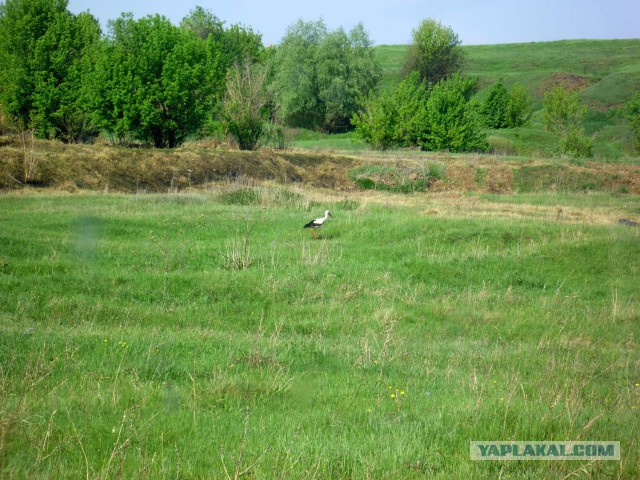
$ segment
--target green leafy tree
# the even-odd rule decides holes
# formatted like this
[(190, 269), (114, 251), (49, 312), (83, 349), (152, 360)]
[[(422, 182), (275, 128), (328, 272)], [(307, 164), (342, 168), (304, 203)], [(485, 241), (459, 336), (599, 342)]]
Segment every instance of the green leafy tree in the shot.
[(364, 98), (372, 91), (380, 77), (381, 71), (368, 36), (362, 25), (358, 25), (347, 34), (342, 28), (330, 33), (322, 21), (306, 22), (300, 20), (289, 27), (271, 62), (270, 87), (277, 105), (277, 115), (282, 123), (292, 126), (328, 131), (340, 131), (349, 127), (349, 120)]
[(0, 100), (7, 115), (26, 128), (31, 122), (31, 117), (33, 109), (33, 92), (36, 84), (35, 71), (37, 66), (35, 62), (35, 49), (37, 41), (43, 37), (54, 22), (56, 15), (66, 13), (67, 2), (63, 0), (56, 2), (52, 2), (48, 0), (7, 0), (0, 5)]
[(234, 138), (241, 150), (254, 150), (257, 146), (264, 129), (265, 121), (265, 113), (264, 108), (268, 102), (268, 98), (265, 81), (266, 75), (265, 66), (245, 60), (243, 64), (235, 64), (230, 70), (227, 77), (227, 88), (222, 107), (222, 114), (226, 132)]
[(419, 76), (418, 72), (411, 72), (398, 86), (393, 95), (393, 98), (396, 108), (394, 135), (395, 142), (398, 146), (405, 147), (410, 147), (419, 145), (429, 128), (427, 113), (427, 103), (429, 96), (429, 91)]
[(445, 26), (433, 19), (425, 19), (413, 30), (412, 39), (404, 69), (407, 74), (413, 71), (417, 71), (424, 82), (428, 84), (436, 84), (441, 80), (455, 73), (460, 71), (464, 58), (464, 53), (461, 48), (458, 36), (451, 27)]
[(220, 121), (221, 115), (222, 101), (226, 93), (226, 84), (227, 74), (234, 64), (245, 62), (260, 63), (265, 63), (265, 50), (262, 44), (262, 37), (250, 28), (237, 24), (229, 27), (209, 10), (196, 6), (182, 21), (180, 25), (182, 29), (191, 33), (204, 42), (206, 54), (206, 68), (204, 81), (210, 86), (210, 98), (207, 102), (212, 107), (202, 128), (203, 134), (210, 134), (214, 132), (223, 133), (224, 127)]
[(100, 62), (94, 98), (98, 99), (97, 112), (101, 125), (122, 141), (130, 135), (140, 140), (152, 143), (157, 148), (172, 148), (178, 146), (189, 136), (198, 132), (211, 110), (211, 87), (207, 79), (207, 57), (203, 42), (195, 36), (174, 26), (165, 18), (159, 15), (146, 17), (136, 21), (130, 14), (125, 14), (110, 23), (110, 35)]
[(180, 26), (184, 29), (191, 32), (197, 36), (203, 41), (207, 40), (212, 35), (215, 39), (220, 40), (224, 34), (224, 22), (214, 15), (211, 11), (207, 10), (200, 6), (196, 6), (195, 9), (191, 10), (187, 16), (182, 19)]
[(100, 39), (101, 31), (98, 23), (88, 12), (76, 16), (67, 11), (67, 0), (8, 0), (0, 6), (0, 102), (4, 111), (22, 128), (32, 128), (39, 137), (60, 139), (67, 142), (88, 140), (97, 134), (95, 127), (91, 124), (86, 102), (87, 98), (83, 93), (85, 82), (93, 73), (93, 52)]
[(468, 98), (475, 82), (473, 80), (462, 78), (458, 74), (440, 82), (431, 89), (427, 103), (427, 115), (429, 130), (420, 146), (426, 150), (446, 150), (454, 152), (475, 151), (483, 151), (488, 148), (486, 137), (482, 132), (481, 118), (478, 111)]
[(635, 93), (631, 99), (627, 103), (625, 108), (626, 112), (627, 119), (632, 130), (634, 140), (634, 144), (636, 151), (640, 153), (640, 91)]
[(235, 62), (247, 60), (253, 62), (260, 61), (264, 54), (261, 34), (254, 32), (251, 28), (236, 24), (225, 28), (225, 22), (221, 20), (210, 11), (198, 6), (181, 21), (181, 28), (194, 34), (203, 41), (211, 39), (211, 43), (217, 47), (220, 52), (221, 62), (224, 66), (225, 70), (230, 68)]
[(254, 31), (249, 27), (238, 24), (234, 24), (225, 30), (220, 43), (224, 54), (225, 65), (230, 66), (235, 62), (249, 60), (253, 62), (262, 62), (264, 54), (264, 48), (262, 42), (262, 35)]
[(360, 23), (347, 34), (342, 28), (328, 33), (319, 45), (316, 51), (316, 65), (318, 88), (318, 96), (323, 109), (322, 129), (326, 131), (344, 131), (350, 127), (350, 119), (353, 113), (359, 106), (361, 97), (367, 94), (375, 88), (381, 72), (369, 36)]
[(39, 66), (36, 76), (37, 82), (33, 93), (34, 109), (32, 116), (32, 123), (39, 136), (45, 138), (53, 137), (66, 142), (87, 142), (93, 140), (98, 134), (97, 126), (92, 122), (90, 112), (90, 94), (87, 88), (87, 84), (94, 73), (95, 66), (94, 62), (96, 50), (100, 41), (101, 29), (96, 19), (86, 12), (77, 16), (65, 14), (56, 16), (56, 20), (46, 33), (36, 44), (36, 62)]

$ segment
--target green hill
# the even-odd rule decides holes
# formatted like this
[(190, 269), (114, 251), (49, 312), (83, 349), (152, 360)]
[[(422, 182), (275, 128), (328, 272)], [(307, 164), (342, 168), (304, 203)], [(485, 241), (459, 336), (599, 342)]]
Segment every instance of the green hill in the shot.
[[(582, 99), (595, 107), (604, 108), (618, 106), (631, 96), (634, 89), (640, 89), (640, 39), (626, 40), (578, 40), (517, 44), (463, 46), (467, 56), (464, 73), (479, 78), (480, 96), (484, 89), (499, 79), (503, 80), (507, 86), (517, 82), (527, 87), (541, 107), (543, 93), (551, 85), (560, 83), (567, 87), (580, 89)], [(383, 45), (376, 48), (383, 66), (384, 84), (389, 85), (399, 81), (407, 45)]]
[[(559, 84), (569, 90), (578, 90), (580, 98), (589, 108), (585, 121), (586, 133), (593, 138), (596, 157), (603, 160), (613, 160), (635, 155), (630, 132), (622, 111), (624, 104), (640, 86), (640, 39), (625, 40), (574, 40), (518, 44), (463, 46), (467, 58), (462, 73), (478, 78), (477, 99), (483, 99), (489, 87), (499, 79), (508, 87), (516, 83), (522, 84), (532, 95), (536, 112), (527, 128), (487, 131), (492, 149), (497, 153), (521, 155), (554, 156), (558, 138), (543, 130), (540, 112), (542, 107), (544, 92)], [(402, 68), (407, 49), (407, 45), (380, 45), (375, 48), (383, 67), (382, 89), (398, 84), (402, 76)], [(348, 140), (342, 139), (341, 144), (347, 148)], [(308, 145), (303, 143), (299, 146), (317, 146), (316, 144)]]

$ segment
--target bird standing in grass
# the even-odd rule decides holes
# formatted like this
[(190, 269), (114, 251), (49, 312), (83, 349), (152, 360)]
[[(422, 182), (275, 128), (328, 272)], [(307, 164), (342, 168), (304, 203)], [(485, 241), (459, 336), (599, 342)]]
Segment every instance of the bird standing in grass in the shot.
[(323, 225), (328, 218), (328, 217), (332, 217), (333, 218), (329, 210), (326, 210), (324, 216), (325, 217), (318, 218), (313, 220), (306, 224), (303, 228), (310, 228), (312, 232), (313, 236), (313, 238), (317, 238), (317, 236), (316, 229), (317, 229)]

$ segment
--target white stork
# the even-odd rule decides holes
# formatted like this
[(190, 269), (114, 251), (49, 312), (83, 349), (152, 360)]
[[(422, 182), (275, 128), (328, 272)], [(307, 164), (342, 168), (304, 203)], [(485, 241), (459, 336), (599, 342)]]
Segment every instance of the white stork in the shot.
[(313, 234), (313, 238), (317, 238), (316, 229), (317, 229), (323, 225), (324, 223), (328, 218), (328, 217), (332, 217), (333, 218), (329, 210), (326, 210), (324, 216), (325, 217), (318, 218), (313, 220), (306, 224), (305, 224), (303, 228), (310, 228)]

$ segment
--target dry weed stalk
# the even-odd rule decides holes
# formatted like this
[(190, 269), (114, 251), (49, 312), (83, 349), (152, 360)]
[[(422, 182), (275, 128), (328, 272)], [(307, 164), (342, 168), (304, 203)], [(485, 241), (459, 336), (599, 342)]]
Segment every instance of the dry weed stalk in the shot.
[(244, 455), (246, 448), (248, 427), (250, 416), (250, 412), (248, 408), (245, 411), (242, 437), (241, 442), (237, 456), (232, 455), (232, 459), (234, 460), (234, 468), (233, 475), (230, 474), (225, 462), (224, 447), (221, 452), (221, 460), (225, 475), (228, 480), (232, 479), (236, 480), (250, 473), (253, 468), (265, 457), (269, 449), (267, 447), (256, 460), (246, 466), (244, 459)]
[(33, 180), (37, 167), (37, 158), (34, 154), (34, 129), (19, 128), (19, 134), (18, 134), (23, 157), (23, 183), (26, 184)]
[(242, 216), (244, 227), (240, 237), (236, 231), (236, 237), (226, 243), (226, 252), (217, 251), (222, 258), (222, 264), (225, 269), (232, 270), (247, 270), (254, 262), (254, 258), (251, 252), (250, 245), (250, 238), (254, 224), (251, 214), (247, 213)]

